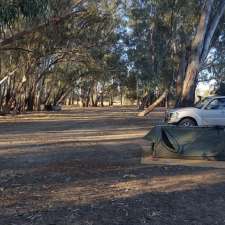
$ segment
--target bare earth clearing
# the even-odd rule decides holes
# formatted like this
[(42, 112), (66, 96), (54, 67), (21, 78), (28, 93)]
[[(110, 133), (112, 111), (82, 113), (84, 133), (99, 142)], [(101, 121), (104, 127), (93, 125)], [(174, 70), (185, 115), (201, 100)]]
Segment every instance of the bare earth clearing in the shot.
[(43, 113), (26, 115), (14, 117), (1, 117), (0, 122), (0, 225), (142, 225), (146, 224), (157, 225), (220, 225), (225, 224), (225, 169), (219, 169), (210, 167), (204, 167), (165, 165), (155, 162), (151, 165), (141, 165), (141, 156), (143, 143), (141, 139), (153, 124), (162, 123), (162, 113), (154, 112), (147, 118), (137, 118), (135, 108), (127, 108), (72, 109), (56, 113)]

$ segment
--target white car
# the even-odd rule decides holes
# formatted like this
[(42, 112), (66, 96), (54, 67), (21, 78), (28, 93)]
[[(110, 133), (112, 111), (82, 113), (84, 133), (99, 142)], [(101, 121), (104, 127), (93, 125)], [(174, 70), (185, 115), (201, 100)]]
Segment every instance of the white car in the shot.
[(211, 96), (213, 97), (208, 97), (197, 103), (192, 107), (179, 108), (171, 110), (169, 110), (166, 114), (166, 121), (170, 124), (174, 124), (182, 126), (225, 126), (225, 96)]

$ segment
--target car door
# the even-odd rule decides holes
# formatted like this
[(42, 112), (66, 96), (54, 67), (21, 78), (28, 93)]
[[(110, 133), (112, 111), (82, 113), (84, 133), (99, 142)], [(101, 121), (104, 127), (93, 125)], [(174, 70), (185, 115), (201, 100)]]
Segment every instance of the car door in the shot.
[(202, 110), (202, 116), (204, 123), (204, 125), (212, 126), (216, 125), (221, 126), (225, 126), (225, 98), (216, 98), (209, 102)]

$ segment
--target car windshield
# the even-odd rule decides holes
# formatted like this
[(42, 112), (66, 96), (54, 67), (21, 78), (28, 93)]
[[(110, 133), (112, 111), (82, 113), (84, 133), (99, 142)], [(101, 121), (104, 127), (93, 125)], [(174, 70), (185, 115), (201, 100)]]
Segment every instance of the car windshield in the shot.
[(210, 98), (208, 97), (207, 97), (202, 100), (198, 102), (193, 106), (196, 108), (201, 109), (205, 104), (209, 102)]

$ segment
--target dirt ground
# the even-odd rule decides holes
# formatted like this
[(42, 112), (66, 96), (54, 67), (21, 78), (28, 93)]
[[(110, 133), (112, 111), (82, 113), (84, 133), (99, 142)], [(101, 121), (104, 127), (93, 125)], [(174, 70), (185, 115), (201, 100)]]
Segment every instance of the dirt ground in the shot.
[(146, 118), (136, 118), (136, 108), (122, 108), (70, 109), (55, 113), (40, 113), (11, 117), (0, 117), (0, 225), (136, 225), (217, 225), (225, 225), (225, 169), (221, 168), (174, 165), (167, 165), (156, 162), (145, 165), (141, 164), (141, 153), (146, 144), (141, 138), (145, 135), (152, 125), (162, 123), (162, 111), (156, 111)]

